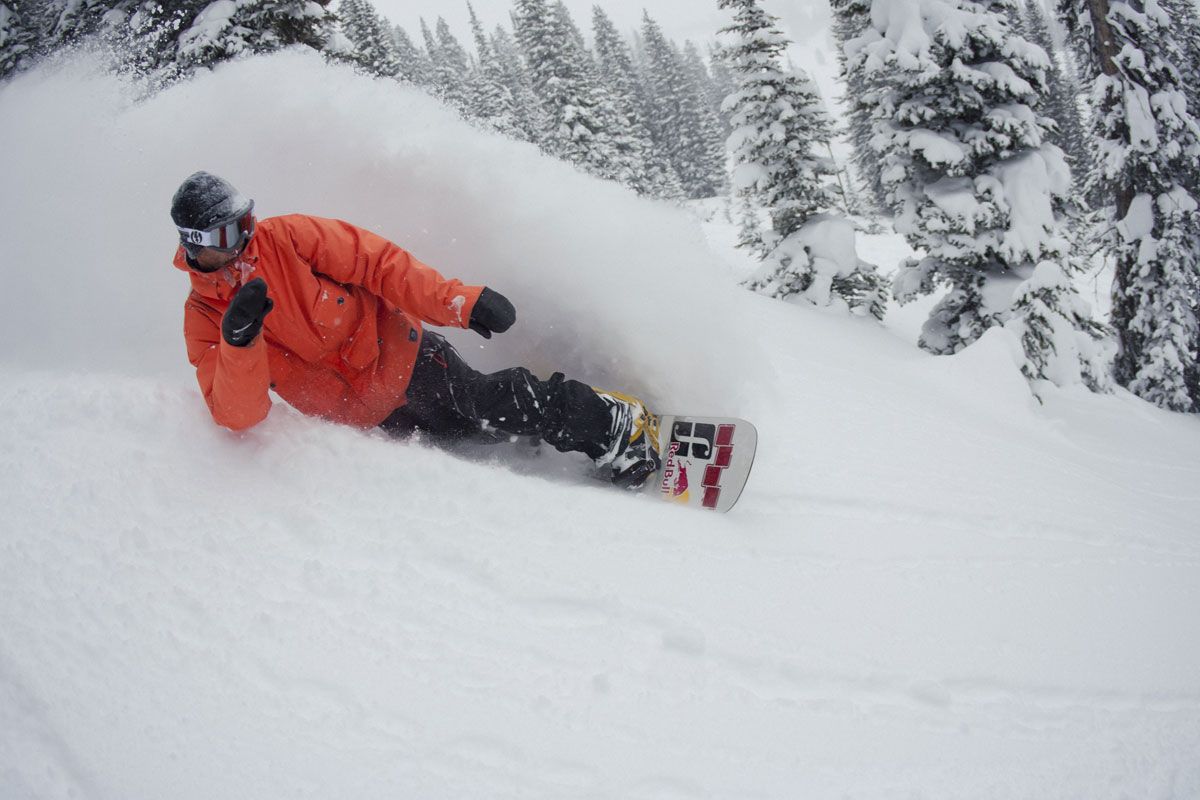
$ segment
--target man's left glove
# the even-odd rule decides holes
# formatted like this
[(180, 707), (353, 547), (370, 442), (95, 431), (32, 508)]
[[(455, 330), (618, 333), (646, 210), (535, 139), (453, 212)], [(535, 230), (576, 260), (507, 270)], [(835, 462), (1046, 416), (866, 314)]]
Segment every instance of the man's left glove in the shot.
[(485, 287), (482, 291), (472, 311), (469, 322), (469, 327), (485, 338), (491, 338), (492, 333), (502, 333), (509, 329), (516, 319), (515, 307), (505, 297), (489, 288)]
[(266, 314), (272, 310), (274, 304), (267, 294), (268, 286), (262, 278), (255, 278), (241, 287), (235, 295), (222, 319), (222, 336), (228, 344), (238, 347), (247, 347), (261, 331)]

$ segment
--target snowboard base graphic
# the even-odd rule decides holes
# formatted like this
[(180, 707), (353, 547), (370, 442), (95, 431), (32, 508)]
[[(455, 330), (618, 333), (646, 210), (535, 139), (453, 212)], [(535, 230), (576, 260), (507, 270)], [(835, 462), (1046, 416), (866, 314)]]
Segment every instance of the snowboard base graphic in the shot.
[(655, 475), (648, 478), (641, 491), (671, 502), (719, 512), (727, 512), (737, 501), (750, 475), (757, 444), (757, 432), (753, 424), (743, 419), (720, 417), (661, 415), (659, 428), (661, 467)]

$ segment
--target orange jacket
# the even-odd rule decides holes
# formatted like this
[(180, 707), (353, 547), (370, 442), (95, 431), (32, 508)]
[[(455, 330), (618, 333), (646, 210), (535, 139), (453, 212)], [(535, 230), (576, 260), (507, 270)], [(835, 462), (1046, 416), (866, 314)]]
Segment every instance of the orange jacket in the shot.
[[(182, 247), (175, 254), (174, 265), (190, 274), (192, 289), (185, 306), (184, 329), (188, 354), (215, 422), (234, 430), (249, 428), (265, 418), (270, 408), (269, 388), (302, 413), (363, 427), (376, 426), (404, 402), (421, 336), (421, 321), (437, 325), (466, 327), (483, 286), (467, 286), (456, 280), (448, 280), (384, 238), (344, 222), (301, 215), (290, 215), (260, 220), (254, 235), (237, 263), (207, 275), (188, 269)], [(265, 317), (263, 333), (246, 347), (232, 347), (221, 337), (221, 319), (238, 287), (256, 276), (265, 279), (275, 308)]]

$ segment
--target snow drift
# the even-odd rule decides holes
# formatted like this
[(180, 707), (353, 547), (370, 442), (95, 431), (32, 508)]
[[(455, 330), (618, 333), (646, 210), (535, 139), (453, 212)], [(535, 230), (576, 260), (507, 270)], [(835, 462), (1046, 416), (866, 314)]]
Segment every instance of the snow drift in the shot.
[[(930, 358), (873, 323), (770, 301), (739, 289), (692, 219), (465, 125), (425, 96), (293, 53), (228, 65), (142, 103), (85, 59), (36, 70), (0, 88), (0, 224), (5, 281), (0, 314), (0, 798), (423, 797), (1190, 797), (1200, 794), (1200, 649), (1199, 430), (1195, 419), (1167, 414), (1129, 397), (1049, 390), (1039, 407), (1015, 368), (1002, 330), (953, 358)], [(175, 242), (167, 207), (177, 182), (197, 168), (227, 176), (266, 214), (299, 211), (346, 218), (391, 237), (448, 274), (497, 286), (518, 304), (518, 327), (491, 342), (457, 336), (471, 360), (487, 367), (519, 362), (649, 394), (662, 407), (745, 415), (760, 425), (759, 461), (738, 509), (727, 517), (693, 513), (614, 492), (514, 447), (467, 458), (303, 418), (278, 403), (266, 423), (239, 437), (212, 426), (184, 356), (180, 324), (185, 282), (167, 263)]]

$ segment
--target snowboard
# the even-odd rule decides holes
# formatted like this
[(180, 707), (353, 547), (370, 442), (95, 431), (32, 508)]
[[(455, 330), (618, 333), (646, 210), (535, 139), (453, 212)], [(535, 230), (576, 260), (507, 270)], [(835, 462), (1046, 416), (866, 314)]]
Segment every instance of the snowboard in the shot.
[(757, 444), (757, 431), (751, 422), (736, 418), (674, 415), (659, 415), (659, 436), (661, 467), (642, 487), (642, 492), (679, 504), (720, 512), (728, 512), (737, 501), (750, 475)]

